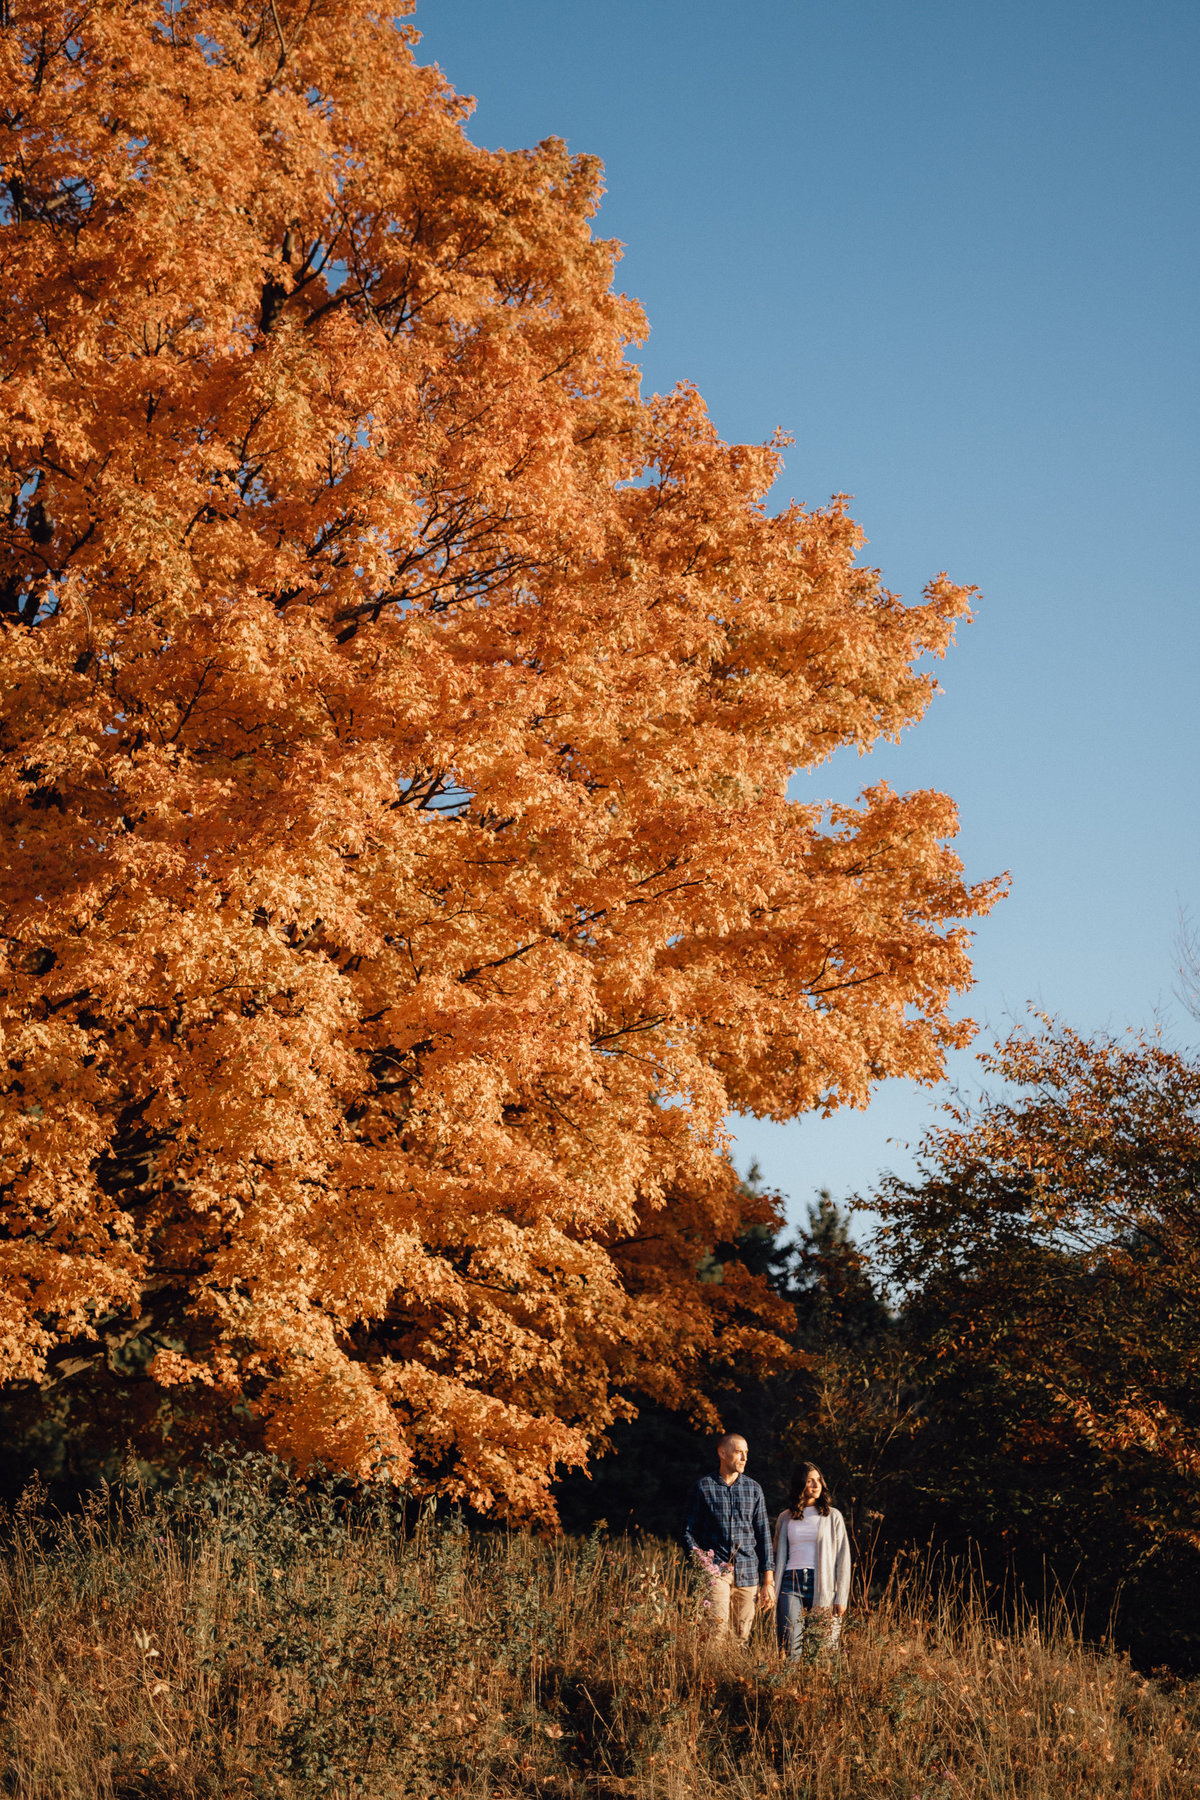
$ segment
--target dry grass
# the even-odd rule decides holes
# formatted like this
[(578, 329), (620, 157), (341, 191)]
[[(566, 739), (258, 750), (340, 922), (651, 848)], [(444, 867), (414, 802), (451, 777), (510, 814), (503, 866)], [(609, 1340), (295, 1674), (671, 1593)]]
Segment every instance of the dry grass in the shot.
[(347, 1524), (330, 1500), (298, 1506), (258, 1466), (213, 1498), (97, 1511), (67, 1526), (19, 1520), (0, 1574), (0, 1628), (5, 1689), (0, 1727), (1, 1791), (27, 1800), (177, 1800), (221, 1796), (425, 1797), (688, 1800), (696, 1796), (950, 1800), (965, 1796), (1153, 1800), (1200, 1795), (1195, 1756), (1200, 1693), (1143, 1679), (1120, 1658), (1080, 1647), (1062, 1617), (1040, 1629), (1030, 1615), (999, 1634), (969, 1586), (913, 1575), (852, 1616), (842, 1650), (781, 1666), (764, 1622), (748, 1651), (717, 1655), (705, 1648), (702, 1607), (690, 1573), (670, 1547), (466, 1532), (427, 1521), (406, 1541), (379, 1520)]

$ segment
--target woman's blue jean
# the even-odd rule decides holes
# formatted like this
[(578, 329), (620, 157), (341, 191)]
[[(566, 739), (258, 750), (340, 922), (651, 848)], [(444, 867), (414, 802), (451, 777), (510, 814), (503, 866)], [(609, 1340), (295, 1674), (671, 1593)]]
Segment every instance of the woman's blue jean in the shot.
[(814, 1601), (815, 1581), (815, 1570), (790, 1568), (784, 1572), (781, 1589), (777, 1599), (776, 1615), (777, 1635), (780, 1648), (788, 1657), (796, 1657), (800, 1655), (805, 1623), (805, 1613), (811, 1610)]

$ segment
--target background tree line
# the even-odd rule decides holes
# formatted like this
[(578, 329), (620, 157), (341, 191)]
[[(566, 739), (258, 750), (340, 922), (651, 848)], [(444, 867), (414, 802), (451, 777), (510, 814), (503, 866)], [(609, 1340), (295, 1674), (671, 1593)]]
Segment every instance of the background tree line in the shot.
[[(793, 1462), (802, 1455), (820, 1462), (846, 1515), (867, 1582), (885, 1579), (899, 1555), (933, 1547), (976, 1565), (995, 1594), (1063, 1590), (1093, 1637), (1110, 1631), (1143, 1667), (1200, 1668), (1200, 1205), (1200, 1062), (1144, 1039), (1085, 1039), (1060, 1026), (1017, 1034), (987, 1060), (997, 1092), (926, 1139), (917, 1179), (888, 1178), (862, 1207), (875, 1216), (874, 1232), (851, 1235), (851, 1215), (823, 1192), (793, 1236), (763, 1222), (701, 1251), (698, 1274), (730, 1324), (692, 1380), (690, 1401), (674, 1409), (631, 1387), (620, 1397), (628, 1411), (586, 1473), (568, 1472), (554, 1492), (563, 1527), (678, 1536), (691, 1482), (712, 1462), (713, 1419), (745, 1433), (770, 1505), (782, 1504)], [(65, 1502), (121, 1460), (119, 1420), (106, 1412), (100, 1437), (61, 1388), (51, 1393), (9, 1387), (0, 1403), (8, 1500), (36, 1471)], [(738, 1334), (742, 1293), (765, 1281), (777, 1304), (769, 1355)], [(755, 1170), (747, 1180), (749, 1216), (773, 1216)]]
[[(791, 1240), (761, 1229), (735, 1247), (795, 1310), (789, 1356), (764, 1376), (713, 1366), (710, 1391), (726, 1426), (744, 1431), (770, 1502), (782, 1504), (791, 1462), (802, 1454), (821, 1463), (851, 1526), (859, 1561), (882, 1577), (900, 1552), (931, 1545), (975, 1562), (995, 1590), (1066, 1591), (1091, 1635), (1108, 1631), (1145, 1666), (1200, 1667), (1200, 1207), (1200, 1065), (1152, 1040), (1083, 1039), (1065, 1027), (1018, 1033), (987, 1060), (997, 1092), (926, 1139), (917, 1179), (887, 1178), (866, 1206), (880, 1217), (866, 1246), (849, 1235), (850, 1216), (823, 1193)], [(675, 1533), (691, 1480), (711, 1459), (711, 1436), (654, 1407), (612, 1433), (613, 1449), (587, 1480), (573, 1475), (559, 1490), (564, 1522), (576, 1527), (603, 1515), (611, 1527)], [(734, 1246), (715, 1250), (712, 1278)]]

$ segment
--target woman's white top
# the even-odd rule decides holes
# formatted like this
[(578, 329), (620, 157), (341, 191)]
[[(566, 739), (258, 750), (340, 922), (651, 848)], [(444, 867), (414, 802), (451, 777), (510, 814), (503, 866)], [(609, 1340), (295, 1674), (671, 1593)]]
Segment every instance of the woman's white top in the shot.
[[(818, 1517), (814, 1588), (814, 1607), (821, 1609), (836, 1605), (844, 1609), (848, 1603), (851, 1575), (850, 1547), (844, 1519), (836, 1508), (831, 1508), (829, 1515)], [(790, 1549), (787, 1526), (794, 1522), (789, 1510), (778, 1515), (775, 1530), (775, 1579), (777, 1591), (781, 1591)]]
[(820, 1514), (815, 1506), (805, 1506), (801, 1518), (789, 1517), (787, 1524), (787, 1556), (786, 1569), (815, 1570)]

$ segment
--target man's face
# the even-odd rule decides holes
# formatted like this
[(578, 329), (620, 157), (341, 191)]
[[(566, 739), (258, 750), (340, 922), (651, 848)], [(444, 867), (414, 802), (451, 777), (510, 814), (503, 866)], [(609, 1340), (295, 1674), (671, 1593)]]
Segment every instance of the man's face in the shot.
[(734, 1437), (722, 1443), (718, 1448), (718, 1456), (720, 1472), (723, 1476), (740, 1475), (746, 1467), (748, 1448), (746, 1441), (739, 1437)]

